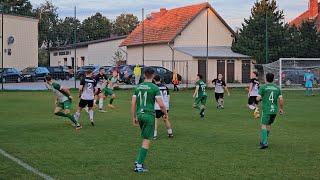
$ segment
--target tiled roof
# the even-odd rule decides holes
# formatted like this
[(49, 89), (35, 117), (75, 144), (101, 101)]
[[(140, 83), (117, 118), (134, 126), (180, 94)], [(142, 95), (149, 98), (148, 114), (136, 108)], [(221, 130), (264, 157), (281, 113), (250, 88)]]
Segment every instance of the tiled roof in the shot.
[[(320, 20), (319, 11), (315, 16), (311, 17), (311, 14), (310, 9), (306, 11), (301, 14), (290, 22), (289, 24), (292, 26), (300, 27), (301, 25), (304, 21), (315, 20), (315, 22), (318, 28), (319, 31), (320, 29)], [(318, 4), (319, 9), (320, 11), (320, 4)]]
[[(205, 9), (210, 8), (233, 34), (233, 31), (227, 24), (210, 5), (209, 3), (203, 3), (199, 4), (193, 5), (168, 10), (164, 9), (160, 9), (161, 12), (153, 13), (143, 21), (145, 22), (141, 24), (125, 39), (120, 46), (131, 46), (144, 44), (148, 44), (167, 43), (173, 41), (177, 35), (181, 33), (192, 21), (195, 18)], [(144, 42), (142, 41), (143, 33), (143, 25), (144, 27)]]

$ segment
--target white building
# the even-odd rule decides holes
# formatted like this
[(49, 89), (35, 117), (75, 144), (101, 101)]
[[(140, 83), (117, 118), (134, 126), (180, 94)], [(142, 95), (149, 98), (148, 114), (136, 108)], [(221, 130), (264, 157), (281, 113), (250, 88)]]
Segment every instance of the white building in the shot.
[[(91, 41), (78, 43), (76, 45), (76, 52), (77, 62), (76, 66), (79, 67), (86, 65), (102, 65), (100, 66), (108, 65), (112, 65), (117, 51), (122, 56), (124, 61), (126, 60), (126, 48), (124, 47), (120, 48), (119, 46), (122, 41), (127, 37), (125, 36), (118, 36), (120, 37), (115, 37), (98, 40)], [(66, 46), (61, 46), (50, 49), (50, 66), (74, 66), (75, 61), (74, 60), (75, 54), (74, 45), (68, 45)]]
[[(34, 67), (38, 66), (38, 19), (30, 17), (19, 16), (13, 15), (4, 14), (3, 22), (4, 26), (3, 25), (4, 51), (3, 57), (4, 61), (3, 66), (6, 68), (15, 68), (21, 70), (27, 67)], [(2, 33), (1, 31), (2, 19), (0, 15), (0, 37)], [(0, 42), (0, 50), (2, 44)], [(1, 60), (0, 62), (0, 68), (1, 66)]]
[[(168, 10), (162, 7), (159, 12), (153, 13), (149, 16), (124, 40), (120, 46), (127, 47), (128, 60), (128, 64), (140, 64), (162, 66), (170, 70), (174, 69), (189, 83), (193, 83), (198, 73), (203, 75), (205, 80), (209, 83), (212, 79), (216, 78), (219, 73), (223, 74), (227, 82), (248, 82), (250, 78), (250, 74), (252, 70), (252, 59), (248, 56), (242, 54), (236, 53), (231, 50), (231, 46), (234, 39), (235, 33), (217, 12), (209, 3), (203, 3)], [(207, 56), (207, 16), (208, 20), (208, 61), (206, 60)]]

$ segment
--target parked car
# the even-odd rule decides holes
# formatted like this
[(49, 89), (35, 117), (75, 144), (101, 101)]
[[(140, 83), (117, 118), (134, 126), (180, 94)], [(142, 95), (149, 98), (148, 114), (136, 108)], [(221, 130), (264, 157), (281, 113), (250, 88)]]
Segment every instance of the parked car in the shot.
[(50, 74), (47, 68), (45, 67), (28, 67), (21, 71), (22, 75), (24, 81), (30, 81), (34, 82), (39, 80), (43, 80), (44, 81), (46, 76), (48, 76)]
[(3, 68), (5, 69), (0, 69), (0, 80), (4, 83), (11, 82), (15, 82), (20, 83), (22, 81), (22, 77), (20, 72), (14, 68)]
[(78, 69), (76, 76), (76, 78), (81, 79), (85, 77), (85, 72), (89, 70), (93, 71), (94, 72), (97, 70), (99, 70), (100, 66), (96, 66), (90, 65), (88, 66), (83, 66)]
[[(165, 84), (169, 84), (172, 83), (173, 72), (165, 68), (158, 66), (150, 66), (150, 68), (153, 68), (155, 72), (155, 74), (160, 76), (162, 80)], [(182, 79), (181, 75), (178, 74), (178, 80), (181, 81)]]
[(69, 80), (71, 76), (71, 73), (70, 75), (68, 67), (62, 66), (55, 66), (53, 67), (47, 67), (52, 78), (58, 80), (58, 79), (65, 80)]

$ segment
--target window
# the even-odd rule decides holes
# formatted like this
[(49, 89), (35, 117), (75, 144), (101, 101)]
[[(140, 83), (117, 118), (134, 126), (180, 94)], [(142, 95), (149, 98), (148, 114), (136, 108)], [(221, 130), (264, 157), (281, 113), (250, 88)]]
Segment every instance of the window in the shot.
[(70, 51), (66, 51), (66, 53), (64, 54), (69, 55), (70, 53)]
[(61, 51), (60, 53), (59, 51), (59, 56), (66, 55), (66, 52), (65, 51)]
[(58, 56), (58, 52), (54, 52), (53, 55), (54, 56)]
[(67, 58), (64, 58), (64, 66), (67, 66), (68, 62), (67, 63)]
[(85, 62), (85, 57), (82, 56), (81, 59), (81, 66), (84, 66)]

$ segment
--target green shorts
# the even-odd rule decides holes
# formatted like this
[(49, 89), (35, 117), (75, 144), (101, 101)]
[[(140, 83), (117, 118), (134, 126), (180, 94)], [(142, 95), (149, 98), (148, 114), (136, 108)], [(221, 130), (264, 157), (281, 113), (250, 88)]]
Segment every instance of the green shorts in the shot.
[(59, 107), (65, 110), (66, 109), (71, 109), (72, 102), (69, 100), (59, 103), (57, 103), (57, 107)]
[(141, 137), (144, 139), (149, 139), (149, 140), (153, 138), (155, 126), (155, 115), (153, 114), (138, 114), (137, 116), (139, 123), (141, 131)]
[(200, 96), (202, 97), (197, 97), (194, 102), (195, 106), (196, 105), (200, 104), (204, 106), (206, 105), (207, 97), (208, 96)]
[(261, 124), (265, 125), (269, 125), (273, 124), (275, 120), (277, 115), (275, 114), (263, 114), (262, 112), (261, 123)]
[(107, 96), (112, 96), (114, 94), (113, 90), (109, 88), (105, 88), (104, 91), (104, 95)]

